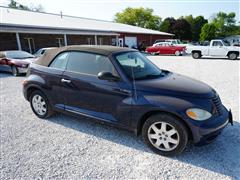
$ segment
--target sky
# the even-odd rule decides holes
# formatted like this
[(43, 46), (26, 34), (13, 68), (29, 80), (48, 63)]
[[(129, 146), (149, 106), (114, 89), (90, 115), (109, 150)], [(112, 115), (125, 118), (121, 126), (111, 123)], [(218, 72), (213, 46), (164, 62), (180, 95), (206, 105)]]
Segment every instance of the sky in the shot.
[[(113, 21), (115, 13), (123, 11), (126, 7), (138, 7), (151, 8), (154, 10), (154, 14), (159, 16), (163, 18), (170, 17), (178, 18), (178, 17), (187, 15), (191, 14), (194, 16), (202, 15), (208, 19), (218, 12), (221, 11), (228, 13), (231, 12), (235, 12), (237, 21), (239, 22), (240, 12), (240, 0), (147, 0), (84, 0), (27, 0), (15, 0), (24, 5), (30, 6), (35, 5), (41, 4), (43, 7), (45, 12), (54, 13), (60, 14), (61, 10), (63, 14), (68, 15), (97, 19), (105, 20), (109, 21)], [(9, 0), (0, 0), (0, 6), (6, 6), (9, 2)]]

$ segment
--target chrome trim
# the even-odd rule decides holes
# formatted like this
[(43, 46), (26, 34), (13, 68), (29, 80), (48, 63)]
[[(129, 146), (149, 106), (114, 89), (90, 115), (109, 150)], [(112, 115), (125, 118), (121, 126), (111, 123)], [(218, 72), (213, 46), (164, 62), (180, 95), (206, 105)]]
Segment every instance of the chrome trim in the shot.
[(94, 116), (87, 114), (76, 111), (68, 109), (64, 109), (69, 112), (70, 112), (81, 115), (83, 116), (92, 118), (101, 120), (105, 121), (109, 121), (109, 120), (102, 118)]

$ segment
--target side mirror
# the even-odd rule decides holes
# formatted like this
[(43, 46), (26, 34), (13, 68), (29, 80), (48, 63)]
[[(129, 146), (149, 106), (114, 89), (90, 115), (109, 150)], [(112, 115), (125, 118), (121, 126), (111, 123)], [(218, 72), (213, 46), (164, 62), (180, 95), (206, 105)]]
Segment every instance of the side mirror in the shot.
[(98, 78), (102, 80), (114, 81), (118, 81), (121, 79), (118, 77), (113, 75), (112, 73), (108, 72), (99, 72), (98, 74)]

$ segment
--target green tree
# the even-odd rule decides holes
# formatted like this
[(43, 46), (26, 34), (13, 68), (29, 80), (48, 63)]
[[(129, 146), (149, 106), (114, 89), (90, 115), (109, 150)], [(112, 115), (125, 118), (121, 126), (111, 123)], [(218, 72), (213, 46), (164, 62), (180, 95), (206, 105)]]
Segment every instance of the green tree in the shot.
[(181, 17), (181, 18), (185, 19), (191, 26), (192, 29), (194, 25), (194, 17), (191, 15), (187, 15), (189, 16)]
[(206, 19), (202, 16), (196, 16), (198, 17), (194, 18), (193, 22), (192, 31), (192, 40), (197, 41), (199, 40), (201, 32), (202, 27), (207, 23), (208, 23), (208, 20)]
[(204, 24), (208, 22), (203, 16), (198, 16), (195, 18), (191, 15), (187, 16), (185, 16), (184, 19), (190, 24), (191, 28), (192, 36), (192, 40), (197, 41), (198, 41), (200, 36), (201, 31), (201, 27), (202, 28)]
[(160, 27), (160, 31), (171, 33), (175, 33), (172, 31), (174, 31), (173, 27), (176, 21), (173, 17), (167, 17), (167, 19), (166, 17), (162, 23), (161, 23)]
[(213, 24), (214, 24), (217, 29), (217, 36), (226, 36), (233, 35), (234, 32), (238, 32), (237, 29), (239, 29), (239, 26), (236, 25), (236, 19), (235, 21), (236, 14), (233, 12), (232, 12), (228, 14), (223, 12), (218, 12), (213, 18), (211, 22)]
[(42, 6), (40, 5), (33, 6), (29, 7), (18, 3), (14, 0), (10, 0), (9, 5), (8, 3), (8, 7), (16, 9), (26, 10), (40, 12), (44, 12), (44, 10)]
[(204, 24), (201, 30), (200, 39), (201, 41), (210, 40), (214, 39), (216, 37), (216, 33), (217, 29), (215, 25), (211, 23), (209, 23), (211, 24), (208, 23)]
[(173, 29), (173, 33), (174, 33), (176, 38), (183, 40), (190, 40), (192, 37), (191, 25), (184, 19), (182, 18), (178, 19), (177, 19), (175, 23), (172, 27)]
[(155, 30), (159, 30), (161, 22), (161, 18), (159, 16), (153, 15), (153, 10), (148, 8), (132, 8), (128, 7), (122, 12), (117, 13), (116, 12), (114, 21), (120, 23), (128, 24), (131, 25), (141, 27)]
[(18, 3), (16, 1), (12, 0), (10, 0), (10, 4), (9, 2), (8, 7), (16, 9), (26, 10), (30, 10), (28, 7)]
[(160, 31), (167, 32), (169, 32), (170, 26), (170, 22), (165, 20), (161, 23), (160, 27)]

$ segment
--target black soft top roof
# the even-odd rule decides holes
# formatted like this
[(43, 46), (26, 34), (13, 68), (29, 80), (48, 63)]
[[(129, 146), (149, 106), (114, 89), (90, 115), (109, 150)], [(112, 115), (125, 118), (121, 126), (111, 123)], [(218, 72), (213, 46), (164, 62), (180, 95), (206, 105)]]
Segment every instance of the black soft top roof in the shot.
[(114, 46), (96, 45), (74, 45), (72, 46), (66, 46), (59, 48), (50, 49), (46, 50), (46, 51), (43, 56), (42, 56), (37, 60), (34, 63), (45, 66), (48, 66), (51, 62), (54, 57), (60, 53), (66, 51), (80, 51), (85, 52), (94, 53), (106, 56), (108, 56), (113, 53), (120, 52), (124, 52), (135, 51), (137, 50), (126, 48)]

